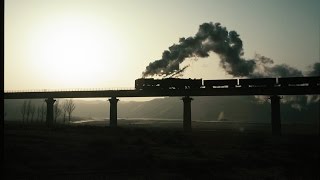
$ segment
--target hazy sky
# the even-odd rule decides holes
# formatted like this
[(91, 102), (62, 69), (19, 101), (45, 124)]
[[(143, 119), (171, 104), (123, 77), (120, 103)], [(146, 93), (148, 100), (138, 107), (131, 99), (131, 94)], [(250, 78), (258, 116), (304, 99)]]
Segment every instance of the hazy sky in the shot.
[[(276, 64), (284, 63), (307, 72), (309, 66), (320, 60), (319, 54), (320, 34), (320, 0), (314, 0), (181, 0), (117, 0), (113, 1), (109, 0), (5, 0), (5, 90), (44, 89), (93, 88), (134, 87), (134, 79), (140, 78), (148, 63), (161, 58), (162, 52), (175, 43), (179, 42), (180, 37), (194, 36), (200, 25), (205, 22), (219, 22), (229, 30), (237, 31), (244, 44), (244, 58), (253, 58), (256, 53), (272, 58)], [(191, 65), (183, 77), (190, 78), (218, 79), (230, 77), (219, 66), (217, 55), (213, 54), (208, 58), (188, 61)]]

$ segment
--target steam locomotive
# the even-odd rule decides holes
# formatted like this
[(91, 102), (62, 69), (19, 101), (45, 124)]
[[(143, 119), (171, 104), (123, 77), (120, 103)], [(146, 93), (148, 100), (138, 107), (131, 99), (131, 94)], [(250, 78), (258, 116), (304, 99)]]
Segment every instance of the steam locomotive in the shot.
[(313, 87), (320, 86), (320, 76), (316, 76), (312, 77), (297, 77), (275, 78), (267, 78), (245, 79), (233, 79), (213, 80), (191, 79), (169, 78), (161, 79), (145, 78), (135, 79), (135, 90), (153, 90), (158, 89), (165, 90), (176, 89), (174, 90), (200, 89), (226, 88), (246, 88), (265, 87), (269, 88), (270, 87), (281, 87), (304, 86), (308, 86)]
[(202, 79), (182, 79), (176, 78), (156, 79), (151, 78), (143, 79), (145, 78), (141, 78), (136, 80), (135, 81), (135, 89), (138, 90), (160, 89), (180, 89), (178, 90), (185, 89), (198, 89), (202, 87)]

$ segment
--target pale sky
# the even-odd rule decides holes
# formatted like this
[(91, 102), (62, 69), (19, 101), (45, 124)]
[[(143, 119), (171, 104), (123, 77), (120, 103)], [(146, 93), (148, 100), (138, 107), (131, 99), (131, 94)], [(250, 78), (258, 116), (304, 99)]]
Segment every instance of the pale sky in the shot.
[[(5, 0), (5, 61), (4, 84), (5, 90), (54, 89), (134, 87), (134, 80), (141, 77), (142, 72), (149, 63), (161, 58), (162, 52), (175, 43), (179, 43), (179, 38), (192, 36), (196, 34), (200, 24), (207, 22), (219, 22), (230, 31), (235, 30), (243, 41), (245, 58), (253, 58), (256, 53), (272, 58), (276, 64), (284, 63), (307, 72), (309, 66), (320, 60), (320, 10), (320, 0), (314, 0), (181, 0), (48, 0)], [(209, 58), (199, 59), (195, 61), (188, 61), (191, 65), (182, 77), (189, 78), (217, 79), (230, 77), (219, 66), (217, 55), (213, 54)]]

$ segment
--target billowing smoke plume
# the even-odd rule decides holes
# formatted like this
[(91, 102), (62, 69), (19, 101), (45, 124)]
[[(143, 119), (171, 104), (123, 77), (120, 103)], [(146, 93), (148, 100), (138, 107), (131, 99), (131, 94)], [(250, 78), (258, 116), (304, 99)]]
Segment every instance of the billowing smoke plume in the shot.
[(252, 74), (250, 74), (247, 76), (251, 78), (268, 77), (299, 77), (303, 76), (303, 72), (295, 68), (289, 66), (285, 64), (275, 65), (273, 60), (267, 57), (256, 54), (255, 56), (255, 60), (256, 64), (255, 68)]
[[(243, 45), (238, 33), (234, 31), (229, 31), (218, 23), (214, 24), (211, 22), (201, 24), (198, 31), (194, 37), (180, 38), (179, 44), (175, 44), (169, 47), (169, 50), (165, 50), (162, 55), (162, 58), (153, 62), (148, 65), (143, 73), (143, 77), (156, 75), (163, 76), (175, 76), (181, 74), (189, 66), (180, 67), (181, 63), (188, 58), (197, 57), (208, 57), (210, 52), (214, 52), (219, 56), (221, 67), (229, 74), (235, 77), (248, 77), (252, 78), (259, 77), (290, 77), (303, 76), (303, 73), (299, 70), (285, 64), (275, 65), (272, 59), (257, 54), (254, 59), (247, 60), (243, 58)], [(313, 64), (313, 70), (307, 74), (312, 76), (319, 75), (320, 67), (320, 63)]]
[(199, 30), (195, 36), (196, 37), (180, 38), (179, 44), (175, 44), (169, 47), (169, 50), (165, 50), (162, 55), (161, 59), (151, 63), (147, 66), (145, 72), (143, 72), (143, 76), (161, 75), (167, 76), (173, 74), (182, 73), (187, 67), (180, 68), (180, 64), (187, 58), (194, 57), (208, 57), (210, 52), (214, 52), (219, 55), (220, 59), (221, 59), (220, 63), (223, 68), (230, 74), (234, 76), (247, 76), (254, 71), (255, 64), (255, 60), (246, 60), (242, 58), (243, 52), (243, 48), (242, 41), (236, 31), (232, 31), (228, 32), (226, 28), (221, 26), (220, 23), (205, 23), (199, 26)]
[(225, 112), (221, 111), (218, 116), (218, 119), (216, 120), (221, 121), (225, 119), (224, 113)]
[(316, 63), (312, 66), (312, 70), (307, 74), (310, 76), (320, 76), (320, 63)]

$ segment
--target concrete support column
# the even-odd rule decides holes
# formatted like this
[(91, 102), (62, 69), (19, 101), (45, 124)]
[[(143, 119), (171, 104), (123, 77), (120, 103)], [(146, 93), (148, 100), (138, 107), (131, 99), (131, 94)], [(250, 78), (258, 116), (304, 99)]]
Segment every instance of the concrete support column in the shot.
[(276, 95), (274, 95), (270, 97), (271, 101), (271, 117), (272, 133), (273, 135), (280, 136), (281, 134), (281, 124), (280, 107), (280, 96)]
[(47, 105), (46, 118), (46, 122), (48, 126), (49, 124), (49, 126), (53, 124), (54, 116), (54, 104), (56, 100), (55, 100), (52, 98), (47, 98), (45, 101)]
[(188, 96), (186, 96), (182, 98), (184, 104), (183, 107), (183, 125), (184, 131), (189, 132), (192, 130), (191, 119), (191, 102), (193, 99)]
[(318, 102), (318, 134), (320, 137), (320, 99)]
[(113, 97), (109, 99), (110, 105), (110, 127), (117, 127), (117, 102), (120, 100), (115, 97)]

